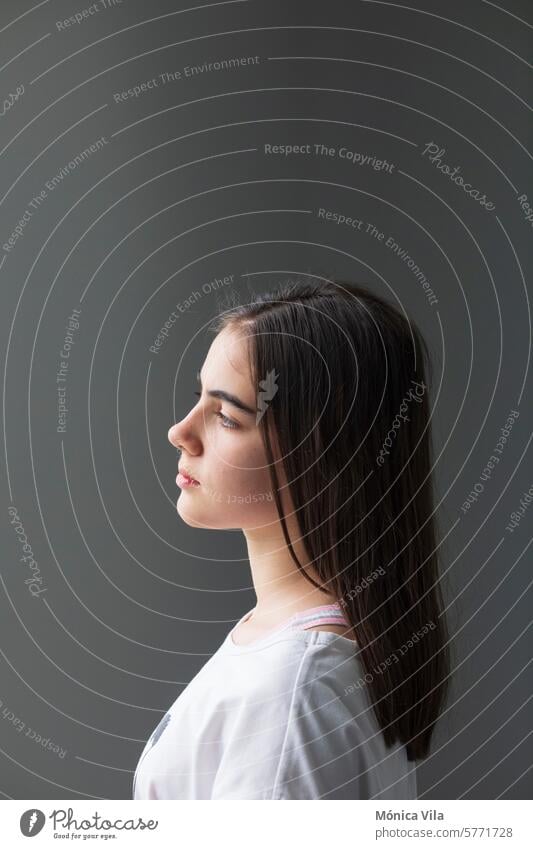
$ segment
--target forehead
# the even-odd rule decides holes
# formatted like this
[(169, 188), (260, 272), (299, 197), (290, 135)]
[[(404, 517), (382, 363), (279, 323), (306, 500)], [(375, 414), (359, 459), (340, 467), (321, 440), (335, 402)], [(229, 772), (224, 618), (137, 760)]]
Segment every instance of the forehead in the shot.
[(224, 377), (242, 385), (251, 385), (251, 379), (248, 356), (248, 346), (245, 338), (233, 330), (223, 329), (215, 338), (210, 347), (202, 368), (202, 373), (205, 379), (209, 378), (210, 383), (215, 378)]

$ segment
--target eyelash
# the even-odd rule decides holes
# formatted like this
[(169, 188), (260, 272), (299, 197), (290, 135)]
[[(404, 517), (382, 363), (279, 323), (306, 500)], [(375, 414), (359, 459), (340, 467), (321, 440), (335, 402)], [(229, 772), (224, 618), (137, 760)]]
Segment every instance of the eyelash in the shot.
[[(226, 429), (235, 429), (239, 427), (239, 425), (220, 412), (216, 412), (216, 416), (220, 417), (222, 427)], [(193, 395), (200, 397), (202, 393), (199, 391), (195, 391)]]

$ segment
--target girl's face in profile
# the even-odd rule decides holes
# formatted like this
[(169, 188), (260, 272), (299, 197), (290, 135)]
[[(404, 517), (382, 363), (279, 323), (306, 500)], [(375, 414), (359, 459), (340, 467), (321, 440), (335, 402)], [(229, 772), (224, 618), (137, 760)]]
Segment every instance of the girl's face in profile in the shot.
[[(256, 418), (258, 402), (248, 367), (246, 340), (227, 327), (217, 335), (212, 344), (199, 375), (198, 399), (186, 417), (171, 427), (168, 433), (169, 440), (174, 447), (182, 446), (179, 469), (199, 482), (199, 486), (182, 487), (177, 503), (177, 510), (182, 519), (191, 526), (217, 529), (230, 528), (253, 528), (279, 521), (272, 491), (266, 458)], [(278, 467), (281, 485), (285, 482), (282, 469)], [(232, 402), (223, 395), (235, 396)], [(286, 489), (281, 494), (284, 505)]]

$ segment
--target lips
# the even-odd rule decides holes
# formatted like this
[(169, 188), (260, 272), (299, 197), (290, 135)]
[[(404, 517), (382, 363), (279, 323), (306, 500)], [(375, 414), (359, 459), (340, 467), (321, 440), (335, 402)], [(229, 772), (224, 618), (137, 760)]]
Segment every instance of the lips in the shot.
[(180, 475), (189, 483), (196, 485), (200, 485), (200, 482), (191, 475), (187, 470), (183, 468), (179, 468), (178, 470), (179, 474)]

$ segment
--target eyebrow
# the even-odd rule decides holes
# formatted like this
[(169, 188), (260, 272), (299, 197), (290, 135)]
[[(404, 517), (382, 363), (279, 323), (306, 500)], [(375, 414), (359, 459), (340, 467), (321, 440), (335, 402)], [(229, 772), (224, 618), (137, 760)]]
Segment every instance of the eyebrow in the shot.
[[(210, 390), (207, 392), (208, 396), (226, 401), (247, 414), (256, 415), (257, 410), (252, 408), (245, 404), (236, 396), (221, 390)], [(201, 386), (202, 384), (201, 373), (198, 370), (197, 375), (197, 379)]]

